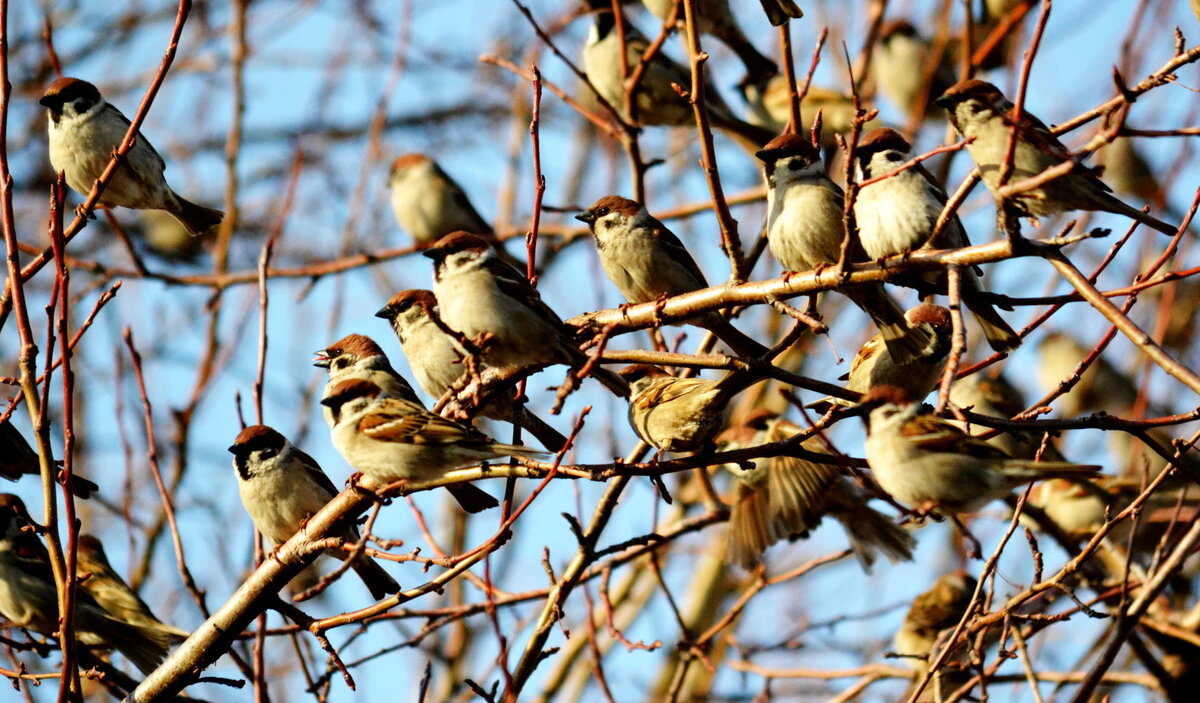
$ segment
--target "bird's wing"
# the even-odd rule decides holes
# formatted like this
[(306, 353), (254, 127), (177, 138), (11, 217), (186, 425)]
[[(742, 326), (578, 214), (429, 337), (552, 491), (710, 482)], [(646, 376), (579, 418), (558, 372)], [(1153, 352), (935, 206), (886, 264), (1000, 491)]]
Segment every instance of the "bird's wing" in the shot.
[(423, 444), (434, 445), (449, 444), (476, 439), (479, 433), (461, 424), (429, 412), (414, 404), (402, 400), (389, 398), (378, 401), (358, 422), (358, 432), (371, 439), (384, 442), (419, 445)]

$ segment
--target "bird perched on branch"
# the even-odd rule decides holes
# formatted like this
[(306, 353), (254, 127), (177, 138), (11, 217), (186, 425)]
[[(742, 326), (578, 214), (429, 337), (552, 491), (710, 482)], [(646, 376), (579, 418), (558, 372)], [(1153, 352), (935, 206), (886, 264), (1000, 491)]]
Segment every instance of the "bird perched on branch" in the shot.
[[(817, 150), (806, 140), (795, 134), (784, 134), (774, 139), (756, 154), (762, 162), (768, 202), (767, 230), (769, 250), (787, 271), (808, 271), (839, 263), (843, 242), (847, 235), (843, 222), (844, 199), (842, 190), (827, 175)], [(904, 312), (879, 282), (845, 286), (841, 291), (869, 315), (878, 327), (893, 359), (903, 364), (925, 355), (934, 343), (933, 335), (925, 328), (911, 326), (904, 317)]]
[[(314, 353), (313, 365), (328, 370), (328, 378), (321, 398), (327, 398), (334, 387), (344, 380), (355, 379), (367, 380), (379, 387), (390, 397), (399, 398), (421, 406), (421, 401), (411, 386), (392, 366), (386, 355), (376, 342), (364, 335), (350, 334), (325, 348)], [(328, 426), (333, 428), (334, 420), (330, 407), (322, 405), (323, 415)]]
[[(774, 61), (762, 54), (746, 36), (732, 13), (728, 0), (698, 0), (695, 4), (697, 32), (715, 37), (731, 49), (739, 58), (745, 66), (747, 79), (778, 74), (778, 67)], [(642, 0), (643, 5), (654, 15), (665, 22), (668, 18), (679, 0)], [(677, 16), (677, 25), (682, 28), (685, 24), (685, 13), (681, 10)]]
[[(68, 187), (86, 197), (121, 144), (131, 123), (117, 108), (106, 102), (94, 84), (76, 78), (62, 77), (51, 84), (39, 101), (48, 111), (50, 161), (55, 171), (64, 172)], [(164, 176), (165, 161), (139, 131), (133, 145), (100, 196), (99, 204), (108, 207), (125, 207), (142, 210), (162, 210), (172, 215), (195, 237), (220, 224), (224, 216), (223, 212), (198, 205), (185, 199), (170, 188)]]
[(186, 639), (190, 633), (164, 623), (155, 616), (148, 606), (111, 566), (100, 540), (92, 534), (80, 534), (77, 541), (77, 570), (81, 585), (109, 615), (127, 623), (162, 631), (174, 639), (181, 640)]
[[(594, 19), (584, 51), (583, 67), (589, 81), (604, 100), (627, 119), (641, 125), (695, 126), (694, 110), (688, 100), (677, 93), (672, 83), (687, 91), (691, 85), (691, 72), (661, 52), (656, 53), (647, 66), (633, 96), (634, 115), (625, 111), (626, 79), (622, 72), (621, 43), (611, 5), (605, 4), (593, 12)], [(711, 125), (752, 148), (756, 148), (774, 136), (771, 131), (740, 119), (729, 109), (711, 81), (705, 81), (704, 102)], [(625, 64), (632, 75), (651, 43), (626, 19), (623, 23), (625, 43)]]
[[(984, 183), (994, 195), (1000, 198), (1000, 178), (1010, 136), (1013, 132), (1012, 115), (1013, 104), (992, 84), (976, 78), (958, 82), (935, 101), (947, 111), (950, 121), (964, 138), (972, 139), (966, 147), (975, 162)], [(1036, 218), (1073, 210), (1104, 211), (1123, 215), (1170, 236), (1174, 236), (1178, 228), (1126, 204), (1110, 194), (1111, 190), (1092, 171), (1077, 163), (1072, 170), (1047, 182), (1004, 199), (1003, 203), (1018, 215)], [(1038, 118), (1022, 109), (1016, 128), (1016, 139), (1009, 186), (1076, 158)]]
[[(355, 379), (341, 382), (322, 403), (332, 408), (336, 423), (331, 433), (333, 444), (353, 468), (380, 483), (435, 479), (452, 470), (503, 456), (538, 456), (544, 453), (527, 447), (498, 443), (471, 427), (431, 413), (418, 404), (384, 395), (379, 387), (366, 380)], [(473, 513), (498, 505), (495, 499), (468, 482), (446, 486), (465, 511)]]
[[(283, 544), (302, 528), (307, 521), (337, 495), (338, 490), (314, 459), (294, 446), (280, 433), (266, 425), (252, 425), (241, 431), (228, 449), (234, 455), (233, 464), (238, 482), (239, 497), (259, 532), (277, 547)], [(361, 555), (350, 565), (376, 601), (399, 591), (399, 584), (377, 563), (368, 557)], [(352, 546), (362, 540), (357, 527), (350, 522), (336, 535)], [(344, 550), (331, 548), (325, 551), (325, 555), (344, 561), (351, 555)]]
[(729, 372), (720, 379), (690, 378), (675, 378), (658, 367), (647, 364), (635, 364), (622, 369), (621, 374), (629, 383), (631, 389), (629, 415), (630, 424), (641, 439), (657, 449), (672, 452), (695, 452), (707, 447), (727, 423), (729, 402), (735, 395), (761, 379), (760, 375), (744, 372)]
[[(877, 333), (865, 342), (854, 358), (849, 373), (842, 379), (848, 381), (846, 389), (864, 394), (880, 386), (896, 386), (913, 398), (922, 399), (938, 387), (952, 343), (952, 323), (949, 310), (940, 306), (923, 304), (906, 311), (905, 317), (913, 326), (926, 325), (932, 332), (937, 342), (925, 354), (905, 364), (896, 363), (883, 341), (881, 333)], [(819, 407), (829, 403), (846, 406), (853, 404), (843, 399), (828, 397), (808, 407)]]
[[(876, 260), (921, 249), (959, 249), (971, 244), (956, 213), (950, 216), (935, 236), (936, 225), (948, 201), (947, 195), (920, 163), (901, 171), (900, 167), (913, 157), (911, 145), (900, 133), (888, 128), (878, 128), (866, 134), (855, 151), (857, 173), (860, 181), (889, 176), (874, 183), (864, 183), (854, 202), (854, 213), (861, 243), (868, 256)], [(978, 298), (983, 286), (974, 267), (960, 267), (960, 284), (963, 300), (982, 329), (989, 344), (995, 351), (1009, 351), (1020, 345), (1021, 339), (991, 304)], [(934, 271), (919, 277), (945, 293), (948, 276), (945, 271)]]
[[(433, 398), (439, 399), (458, 382), (467, 370), (465, 363), (467, 354), (455, 337), (447, 332), (438, 312), (436, 296), (429, 290), (405, 290), (397, 293), (375, 315), (389, 322), (398, 338), (418, 385)], [(566, 437), (536, 416), (526, 411), (521, 412), (519, 424), (533, 435), (550, 451), (557, 452), (566, 445)], [(511, 422), (514, 416), (513, 389), (504, 385), (485, 399), (479, 414), (490, 419)]]
[[(822, 119), (822, 129), (820, 135), (820, 146), (822, 150), (833, 150), (837, 148), (836, 135), (848, 136), (856, 113), (852, 96), (826, 87), (811, 85), (800, 101), (800, 124), (795, 126), (798, 132), (807, 132), (819, 111)], [(790, 88), (785, 76), (776, 75), (764, 79), (754, 80), (744, 80), (738, 84), (739, 91), (748, 108), (748, 121), (773, 131), (772, 138), (784, 130), (791, 118), (790, 97)], [(863, 125), (864, 130), (883, 125), (879, 119), (872, 118)], [(866, 100), (862, 103), (864, 110), (870, 111), (872, 106)], [(802, 84), (797, 86), (797, 91), (803, 88)]]
[(949, 515), (973, 512), (990, 502), (1008, 495), (1016, 487), (1030, 482), (1062, 477), (1079, 478), (1094, 477), (1101, 467), (1063, 462), (1042, 462), (1013, 458), (995, 446), (969, 435), (945, 420), (934, 415), (928, 407), (914, 401), (897, 387), (885, 386), (870, 390), (860, 406), (870, 412), (866, 451), (868, 463), (880, 487), (898, 501), (924, 514), (934, 510)]
[[(600, 199), (588, 209), (576, 215), (576, 219), (587, 223), (595, 241), (597, 251), (606, 274), (629, 303), (644, 303), (709, 287), (704, 275), (681, 241), (666, 227), (637, 202), (611, 194)], [(768, 349), (738, 330), (719, 312), (713, 311), (688, 321), (712, 332), (740, 356), (760, 357), (768, 353)]]
[(421, 153), (407, 153), (395, 158), (389, 176), (390, 201), (396, 219), (402, 228), (419, 244), (431, 244), (451, 232), (462, 230), (482, 235), (491, 234), (492, 228), (476, 211), (465, 192), (434, 160)]
[[(483, 364), (494, 369), (506, 378), (529, 368), (555, 364), (564, 364), (577, 369), (587, 363), (588, 358), (573, 341), (573, 332), (544, 301), (525, 276), (504, 262), (486, 241), (465, 231), (449, 234), (422, 253), (434, 261), (434, 291), (442, 318), (448, 327), (480, 347)], [(628, 395), (627, 383), (605, 368), (593, 368), (591, 374), (614, 393), (622, 397)]]
[[(859, 561), (868, 573), (880, 553), (893, 562), (911, 560), (915, 539), (885, 515), (871, 508), (847, 478), (845, 470), (838, 466), (782, 454), (741, 463), (727, 463), (723, 465), (737, 480), (727, 536), (726, 559), (747, 569), (755, 568), (767, 547), (783, 539), (794, 541), (808, 536), (827, 515), (841, 524)], [(743, 424), (725, 430), (717, 441), (722, 452), (743, 449), (788, 440), (802, 429), (766, 410), (751, 413)], [(823, 442), (816, 437), (805, 439), (800, 446), (808, 451), (828, 452)]]
[[(37, 536), (33, 522), (20, 498), (11, 494), (0, 494), (0, 615), (16, 625), (46, 635), (52, 635), (60, 631), (58, 594), (48, 552)], [(84, 645), (117, 649), (145, 674), (151, 672), (163, 661), (168, 651), (171, 635), (160, 627), (149, 627), (127, 622), (105, 610), (85, 588), (76, 591), (74, 623), (77, 640)]]
[[(0, 425), (0, 476), (15, 483), (23, 476), (40, 476), (40, 459), (38, 454), (12, 424), (10, 420), (4, 420)], [(88, 499), (99, 490), (98, 485), (82, 476), (72, 473), (71, 491), (77, 498)], [(55, 469), (59, 482), (63, 481), (63, 473), (61, 469)]]
[[(895, 653), (905, 665), (923, 676), (929, 669), (930, 657), (941, 633), (958, 625), (970, 605), (977, 586), (976, 579), (962, 571), (955, 571), (942, 576), (926, 591), (916, 597), (893, 641)], [(969, 673), (953, 667), (943, 667), (928, 685), (929, 696), (923, 695), (920, 701), (940, 701), (965, 682)]]
[(947, 43), (938, 57), (933, 56), (935, 48), (908, 20), (894, 19), (883, 24), (878, 41), (874, 46), (870, 66), (876, 88), (909, 117), (918, 118), (937, 112), (933, 101), (955, 82), (954, 55), (951, 44)]

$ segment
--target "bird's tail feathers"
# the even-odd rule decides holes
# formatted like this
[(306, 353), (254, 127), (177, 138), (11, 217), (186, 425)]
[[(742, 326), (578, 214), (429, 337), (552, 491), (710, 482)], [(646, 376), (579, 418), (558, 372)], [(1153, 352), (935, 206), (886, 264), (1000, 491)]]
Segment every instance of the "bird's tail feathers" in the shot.
[(200, 236), (221, 223), (225, 215), (222, 211), (201, 206), (175, 194), (175, 198), (177, 202), (177, 209), (168, 212), (180, 222), (191, 236)]

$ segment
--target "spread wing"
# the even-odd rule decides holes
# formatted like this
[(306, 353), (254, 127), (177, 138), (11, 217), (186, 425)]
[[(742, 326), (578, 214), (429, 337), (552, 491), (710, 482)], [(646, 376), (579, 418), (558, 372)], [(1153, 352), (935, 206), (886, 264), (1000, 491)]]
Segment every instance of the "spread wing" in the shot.
[(480, 440), (482, 436), (476, 431), (461, 424), (427, 411), (416, 405), (403, 400), (387, 398), (379, 401), (358, 421), (358, 429), (364, 436), (377, 441), (402, 444), (427, 445), (441, 445)]

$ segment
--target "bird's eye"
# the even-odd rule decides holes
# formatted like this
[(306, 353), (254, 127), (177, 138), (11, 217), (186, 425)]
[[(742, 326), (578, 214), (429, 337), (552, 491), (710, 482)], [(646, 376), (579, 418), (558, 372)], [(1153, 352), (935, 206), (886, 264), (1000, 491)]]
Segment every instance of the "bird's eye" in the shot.
[(607, 207), (600, 207), (596, 212), (596, 216), (602, 216), (607, 215), (611, 210)]
[(894, 162), (898, 162), (903, 160), (903, 157), (898, 153), (894, 151), (890, 151), (886, 155), (887, 160)]
[(269, 459), (275, 457), (278, 453), (277, 449), (271, 448), (265, 448), (259, 451), (260, 459)]

